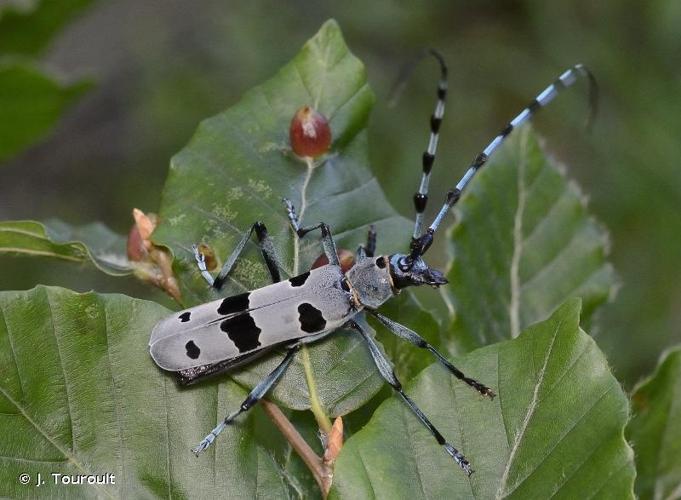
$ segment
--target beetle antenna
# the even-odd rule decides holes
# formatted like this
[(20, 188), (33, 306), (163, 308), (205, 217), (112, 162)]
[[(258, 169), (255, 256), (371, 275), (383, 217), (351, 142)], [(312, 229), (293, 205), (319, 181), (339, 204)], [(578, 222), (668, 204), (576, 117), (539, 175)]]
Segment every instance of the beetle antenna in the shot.
[(590, 114), (588, 120), (589, 125), (593, 122), (598, 106), (598, 90), (594, 76), (587, 67), (581, 64), (577, 64), (563, 73), (551, 84), (547, 87), (535, 98), (515, 117), (503, 129), (475, 158), (464, 175), (453, 189), (448, 190), (444, 204), (424, 234), (412, 241), (410, 259), (414, 260), (425, 253), (433, 242), (434, 235), (445, 216), (454, 205), (458, 202), (463, 191), (468, 185), (477, 172), (486, 164), (491, 156), (503, 143), (512, 131), (530, 120), (538, 111), (546, 106), (563, 90), (572, 86), (580, 76), (587, 78), (589, 85)]
[(435, 160), (439, 138), (439, 130), (444, 116), (448, 82), (448, 69), (443, 56), (434, 49), (426, 49), (413, 61), (402, 70), (393, 94), (402, 89), (408, 77), (414, 69), (416, 64), (428, 56), (432, 56), (439, 64), (440, 72), (436, 93), (437, 98), (434, 110), (430, 118), (430, 133), (428, 145), (422, 156), (422, 175), (418, 189), (413, 198), (414, 207), (416, 215), (412, 238), (412, 243), (420, 236), (423, 225), (424, 213), (428, 199), (428, 191), (431, 171)]

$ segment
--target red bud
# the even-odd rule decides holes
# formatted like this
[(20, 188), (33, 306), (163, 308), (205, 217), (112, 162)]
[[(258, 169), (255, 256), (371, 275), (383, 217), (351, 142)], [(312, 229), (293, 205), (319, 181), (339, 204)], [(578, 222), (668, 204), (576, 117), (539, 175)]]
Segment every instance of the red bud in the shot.
[(144, 260), (147, 256), (152, 245), (150, 239), (151, 234), (157, 225), (157, 217), (154, 213), (147, 214), (136, 208), (132, 210), (135, 223), (131, 228), (128, 236), (127, 247), (127, 256), (130, 261), (138, 262)]
[[(342, 272), (345, 273), (354, 266), (354, 257), (353, 253), (348, 250), (344, 249), (339, 249), (338, 254)], [(327, 265), (329, 262), (325, 254), (321, 254), (313, 263), (311, 267), (313, 269)]]
[(315, 158), (325, 153), (329, 150), (332, 138), (329, 123), (325, 117), (310, 106), (304, 106), (297, 111), (291, 122), (289, 132), (290, 142), (292, 149), (297, 156)]

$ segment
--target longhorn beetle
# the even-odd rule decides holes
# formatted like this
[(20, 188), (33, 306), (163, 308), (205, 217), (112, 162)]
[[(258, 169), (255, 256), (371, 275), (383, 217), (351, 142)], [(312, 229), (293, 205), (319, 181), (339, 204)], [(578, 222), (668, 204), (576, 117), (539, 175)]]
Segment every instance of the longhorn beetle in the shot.
[(414, 331), (380, 314), (376, 309), (406, 287), (425, 285), (438, 287), (447, 283), (443, 273), (428, 266), (423, 259), (444, 217), (458, 201), (463, 190), (513, 130), (530, 119), (536, 112), (553, 100), (560, 91), (574, 84), (579, 75), (588, 78), (592, 118), (596, 109), (597, 91), (594, 77), (585, 66), (578, 64), (563, 73), (524, 108), (475, 158), (459, 182), (447, 194), (443, 205), (428, 228), (423, 232), (424, 212), (428, 198), (428, 186), (437, 148), (439, 129), (444, 114), (447, 89), (447, 67), (439, 52), (430, 50), (440, 67), (436, 106), (430, 121), (430, 140), (422, 158), (422, 176), (418, 190), (413, 198), (416, 216), (409, 252), (375, 256), (376, 231), (370, 228), (366, 245), (358, 248), (355, 265), (344, 274), (341, 269), (336, 247), (330, 227), (323, 222), (308, 227), (302, 226), (290, 200), (283, 199), (294, 237), (301, 238), (312, 231), (320, 230), (322, 245), (328, 264), (282, 281), (273, 244), (263, 223), (257, 221), (245, 233), (215, 279), (208, 271), (204, 256), (195, 245), (193, 251), (200, 272), (211, 287), (220, 290), (246, 244), (254, 232), (273, 283), (260, 289), (221, 299), (184, 310), (162, 320), (153, 329), (149, 343), (151, 356), (162, 369), (177, 372), (181, 383), (190, 384), (250, 361), (267, 349), (278, 346), (287, 350), (283, 360), (267, 377), (255, 386), (237, 410), (227, 416), (192, 450), (197, 455), (208, 447), (228, 424), (263, 398), (282, 376), (302, 345), (316, 341), (341, 328), (349, 328), (358, 332), (366, 342), (378, 370), (461, 469), (470, 476), (473, 471), (466, 457), (447, 441), (403, 389), (388, 360), (372, 337), (356, 319), (360, 313), (367, 312), (398, 337), (433, 354), (436, 360), (456, 377), (483, 395), (493, 398), (495, 394), (490, 388), (464, 374)]

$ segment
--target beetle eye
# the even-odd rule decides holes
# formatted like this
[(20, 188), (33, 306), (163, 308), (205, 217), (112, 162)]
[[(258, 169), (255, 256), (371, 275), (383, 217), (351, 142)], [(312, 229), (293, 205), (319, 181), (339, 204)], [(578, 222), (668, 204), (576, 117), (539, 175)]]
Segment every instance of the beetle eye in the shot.
[(401, 271), (405, 272), (409, 270), (410, 268), (411, 267), (407, 257), (406, 256), (399, 258), (398, 265)]

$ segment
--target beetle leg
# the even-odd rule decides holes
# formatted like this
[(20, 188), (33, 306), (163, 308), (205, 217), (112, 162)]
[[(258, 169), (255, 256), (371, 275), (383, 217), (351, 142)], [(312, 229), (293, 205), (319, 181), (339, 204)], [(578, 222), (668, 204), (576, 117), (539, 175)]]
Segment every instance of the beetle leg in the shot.
[(253, 388), (237, 410), (226, 417), (192, 450), (196, 456), (209, 447), (226, 426), (231, 424), (240, 414), (247, 411), (260, 401), (282, 376), (292, 361), (295, 355), (301, 347), (302, 343), (296, 343), (287, 348), (287, 352), (285, 357), (280, 363), (269, 375)]
[(271, 239), (268, 234), (266, 226), (261, 222), (255, 222), (244, 234), (234, 250), (227, 260), (218, 274), (214, 279), (205, 266), (205, 258), (196, 245), (192, 246), (197, 264), (202, 275), (209, 285), (217, 290), (221, 289), (240, 255), (243, 251), (247, 242), (255, 230), (258, 243), (265, 262), (273, 282), (281, 281), (277, 255)]
[(407, 327), (384, 316), (375, 311), (366, 309), (367, 311), (375, 317), (393, 334), (417, 347), (428, 350), (435, 356), (439, 363), (449, 370), (455, 376), (476, 390), (481, 394), (494, 398), (495, 394), (491, 389), (474, 379), (468, 377), (458, 369), (431, 345), (415, 332)]
[(372, 224), (369, 228), (367, 236), (367, 240), (366, 245), (360, 245), (356, 253), (357, 259), (358, 261), (375, 255), (377, 234), (376, 230), (374, 225)]
[(460, 467), (465, 472), (470, 476), (473, 472), (470, 464), (463, 454), (446, 441), (442, 435), (435, 427), (411, 398), (403, 391), (401, 383), (397, 378), (389, 361), (379, 347), (375, 340), (355, 321), (350, 321), (347, 325), (360, 333), (364, 338), (369, 346), (370, 352), (374, 362), (383, 378), (395, 389), (412, 411), (419, 419), (422, 423), (431, 433), (437, 441)]
[(322, 222), (314, 226), (304, 227), (301, 226), (297, 215), (295, 211), (295, 208), (290, 200), (284, 198), (283, 201), (286, 207), (287, 213), (291, 227), (300, 239), (308, 233), (319, 228), (321, 230), (322, 238), (322, 243), (324, 251), (329, 263), (333, 265), (340, 266), (336, 245), (329, 227), (326, 223)]

